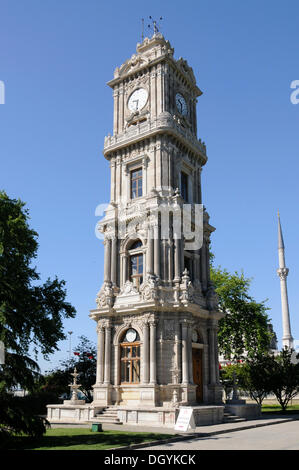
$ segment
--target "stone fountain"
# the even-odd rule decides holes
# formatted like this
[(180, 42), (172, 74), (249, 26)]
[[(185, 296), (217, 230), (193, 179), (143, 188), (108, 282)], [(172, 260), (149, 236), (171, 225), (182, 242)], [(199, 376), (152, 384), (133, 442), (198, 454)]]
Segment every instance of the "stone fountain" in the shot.
[(73, 405), (80, 405), (85, 404), (85, 400), (79, 399), (78, 396), (78, 390), (81, 386), (81, 384), (77, 384), (77, 378), (79, 374), (77, 371), (76, 366), (74, 369), (74, 372), (70, 374), (73, 376), (73, 383), (69, 385), (69, 386), (71, 390), (71, 399), (69, 400), (64, 400), (64, 404)]

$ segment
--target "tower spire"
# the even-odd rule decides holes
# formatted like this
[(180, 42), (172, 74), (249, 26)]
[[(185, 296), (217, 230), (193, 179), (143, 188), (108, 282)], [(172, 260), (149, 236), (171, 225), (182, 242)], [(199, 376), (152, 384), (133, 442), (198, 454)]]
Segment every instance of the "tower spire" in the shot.
[(280, 219), (280, 215), (278, 210), (278, 245), (279, 267), (276, 272), (280, 278), (281, 299), (282, 311), (283, 337), (282, 339), (283, 347), (293, 348), (293, 338), (291, 334), (290, 318), (289, 311), (288, 297), (287, 286), (287, 278), (289, 270), (285, 264), (285, 249)]

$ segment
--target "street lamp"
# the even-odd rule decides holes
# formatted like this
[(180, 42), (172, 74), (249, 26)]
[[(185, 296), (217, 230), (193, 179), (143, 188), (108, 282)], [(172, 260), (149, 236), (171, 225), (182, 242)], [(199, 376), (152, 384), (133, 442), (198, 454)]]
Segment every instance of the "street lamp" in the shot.
[(69, 360), (71, 360), (71, 336), (73, 332), (74, 331), (68, 331), (69, 337)]

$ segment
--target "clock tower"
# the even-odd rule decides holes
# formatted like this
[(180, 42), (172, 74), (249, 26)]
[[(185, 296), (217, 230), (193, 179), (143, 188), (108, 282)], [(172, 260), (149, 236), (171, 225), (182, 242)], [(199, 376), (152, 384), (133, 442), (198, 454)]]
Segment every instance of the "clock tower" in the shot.
[(145, 38), (131, 58), (114, 70), (114, 77), (108, 84), (113, 92), (114, 113), (113, 134), (105, 138), (103, 153), (110, 165), (111, 182), (110, 203), (98, 226), (104, 237), (104, 281), (96, 297), (97, 308), (91, 311), (90, 317), (96, 321), (98, 338), (97, 370), (93, 406), (100, 411), (108, 407), (117, 410), (118, 418), (123, 422), (170, 424), (175, 420), (177, 409), (184, 405), (195, 407), (221, 403), (222, 391), (219, 382), (217, 324), (222, 315), (218, 309), (217, 297), (210, 279), (209, 256), (210, 235), (215, 229), (209, 224), (209, 216), (202, 204), (201, 171), (207, 161), (206, 146), (197, 136), (196, 102), (201, 93), (192, 69), (182, 57), (176, 60), (170, 43), (157, 31), (152, 38)]

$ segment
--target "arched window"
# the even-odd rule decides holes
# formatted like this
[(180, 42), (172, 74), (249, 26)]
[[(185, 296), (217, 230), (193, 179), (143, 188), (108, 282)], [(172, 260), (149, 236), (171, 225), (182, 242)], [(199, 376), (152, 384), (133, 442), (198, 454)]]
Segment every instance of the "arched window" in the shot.
[(125, 333), (123, 337), (120, 345), (121, 351), (120, 357), (121, 383), (126, 384), (134, 384), (140, 382), (140, 338), (138, 333), (135, 329), (129, 328)]
[(134, 241), (132, 245), (130, 246), (129, 251), (129, 273), (130, 279), (137, 288), (142, 284), (143, 280), (143, 253), (141, 249), (142, 247), (142, 243), (140, 239)]
[(142, 243), (141, 240), (137, 239), (139, 240), (134, 241), (132, 245), (130, 246), (130, 250), (136, 249), (142, 247)]

